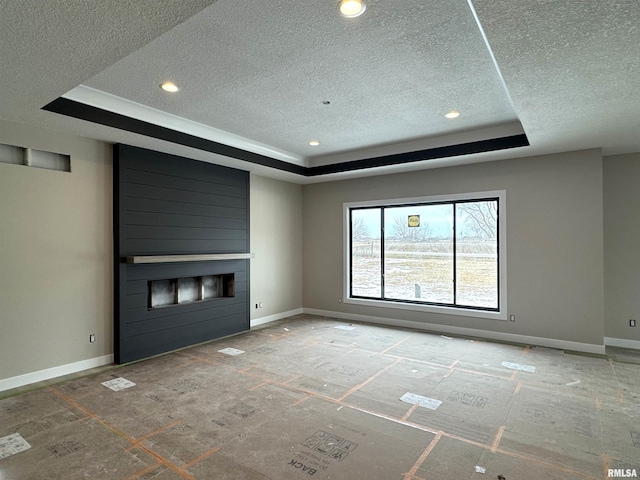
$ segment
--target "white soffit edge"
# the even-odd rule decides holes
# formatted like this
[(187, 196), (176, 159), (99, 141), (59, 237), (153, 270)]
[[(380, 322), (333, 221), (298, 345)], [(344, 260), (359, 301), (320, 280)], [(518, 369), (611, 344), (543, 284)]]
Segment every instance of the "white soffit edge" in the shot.
[(77, 102), (146, 122), (205, 139), (302, 166), (307, 166), (305, 157), (288, 152), (212, 127), (184, 118), (123, 98), (84, 85), (80, 85), (66, 93), (61, 97)]
[[(85, 87), (113, 96), (107, 109), (143, 120), (170, 128), (302, 166), (311, 166), (384, 156), (386, 151), (404, 153), (444, 145), (446, 136), (516, 122), (519, 118), (469, 0), (385, 2), (373, 2), (364, 17), (348, 22), (337, 15), (335, 5), (324, 2), (299, 2), (293, 5), (283, 0), (275, 0), (266, 8), (256, 8), (252, 0), (220, 0), (83, 83)], [(159, 94), (158, 85), (164, 78), (174, 80), (182, 89), (175, 97)], [(444, 113), (454, 108), (463, 112), (455, 122), (444, 118)], [(131, 101), (127, 108), (111, 102), (116, 98)], [(307, 145), (312, 138), (321, 141), (317, 148)], [(75, 100), (75, 90), (64, 96)], [(449, 144), (461, 143), (453, 135)]]
[(403, 153), (463, 144), (480, 141), (525, 134), (522, 124), (517, 120), (502, 124), (434, 136), (410, 141), (377, 146), (368, 148), (309, 158), (310, 167), (346, 162), (369, 158), (374, 158)]
[(311, 167), (422, 150), (524, 134), (524, 130), (520, 121), (516, 120), (497, 125), (429, 137), (405, 142), (401, 142), (310, 158), (279, 149), (212, 127), (119, 97), (84, 85), (80, 85), (63, 95), (63, 98), (184, 133), (305, 167)]

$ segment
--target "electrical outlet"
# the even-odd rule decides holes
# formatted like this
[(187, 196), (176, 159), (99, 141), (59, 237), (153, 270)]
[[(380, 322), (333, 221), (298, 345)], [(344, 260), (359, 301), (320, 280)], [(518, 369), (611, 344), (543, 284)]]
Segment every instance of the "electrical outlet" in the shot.
[(516, 316), (512, 314), (513, 315), (510, 315), (509, 319), (511, 322), (515, 322), (516, 320)]
[(632, 327), (636, 327), (636, 320), (634, 319), (630, 319), (629, 322), (629, 326)]
[(89, 337), (89, 342), (91, 343), (95, 343), (95, 334), (90, 334)]

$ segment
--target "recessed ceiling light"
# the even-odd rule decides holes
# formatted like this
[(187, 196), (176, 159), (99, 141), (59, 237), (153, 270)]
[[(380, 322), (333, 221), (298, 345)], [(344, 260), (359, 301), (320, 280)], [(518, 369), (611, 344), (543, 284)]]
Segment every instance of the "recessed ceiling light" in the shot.
[(167, 81), (161, 84), (160, 87), (161, 88), (166, 91), (169, 92), (173, 93), (178, 91), (180, 89), (172, 82)]
[(450, 110), (452, 111), (447, 112), (444, 116), (449, 119), (453, 119), (458, 117), (460, 116), (460, 112), (455, 110)]
[(338, 5), (341, 15), (348, 18), (354, 18), (360, 16), (366, 9), (366, 4), (361, 0), (341, 0)]
[(312, 140), (307, 143), (311, 146), (316, 146), (320, 145), (320, 142), (317, 140)]

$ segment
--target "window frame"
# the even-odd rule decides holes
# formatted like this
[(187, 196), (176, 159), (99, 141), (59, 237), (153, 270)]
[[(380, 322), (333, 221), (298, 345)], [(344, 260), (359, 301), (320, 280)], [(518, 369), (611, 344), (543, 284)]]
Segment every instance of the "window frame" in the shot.
[[(507, 320), (507, 293), (506, 190), (494, 190), (477, 192), (417, 197), (349, 202), (343, 203), (343, 295), (342, 302), (347, 304), (372, 307), (396, 309), (452, 315), (501, 320)], [(399, 207), (404, 205), (450, 203), (465, 201), (477, 201), (490, 199), (498, 199), (498, 239), (497, 243), (498, 263), (498, 309), (487, 309), (486, 307), (456, 306), (428, 303), (421, 303), (413, 301), (351, 297), (351, 210), (361, 208), (390, 207)]]

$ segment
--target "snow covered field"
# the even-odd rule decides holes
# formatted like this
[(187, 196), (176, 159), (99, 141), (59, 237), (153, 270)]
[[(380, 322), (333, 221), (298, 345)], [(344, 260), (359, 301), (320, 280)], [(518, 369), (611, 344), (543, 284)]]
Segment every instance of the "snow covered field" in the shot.
[[(453, 303), (454, 299), (453, 265), (454, 261), (451, 242), (432, 242), (398, 243), (393, 242), (385, 245), (385, 298), (444, 303)], [(498, 269), (497, 254), (494, 247), (495, 241), (458, 242), (457, 266), (457, 304), (493, 308), (497, 307), (497, 273)], [(381, 297), (381, 258), (379, 241), (370, 241), (355, 245), (352, 261), (352, 294), (358, 296)]]

